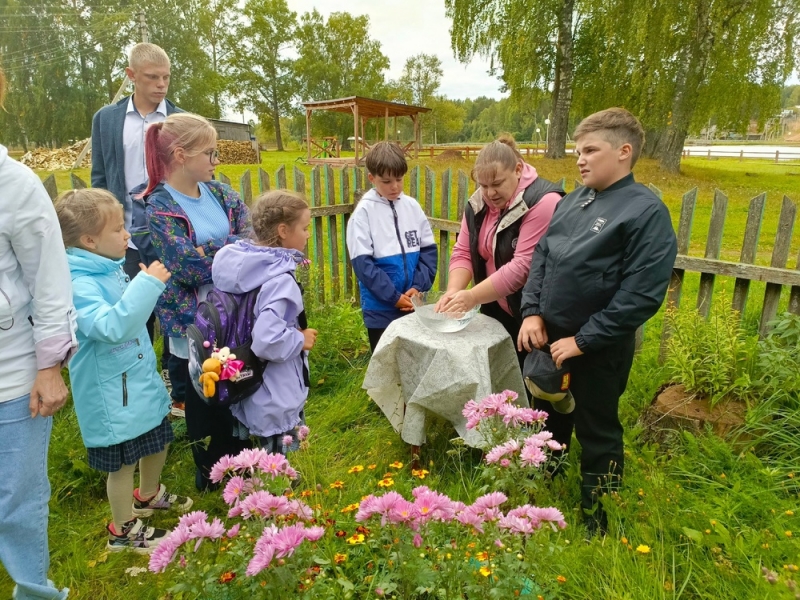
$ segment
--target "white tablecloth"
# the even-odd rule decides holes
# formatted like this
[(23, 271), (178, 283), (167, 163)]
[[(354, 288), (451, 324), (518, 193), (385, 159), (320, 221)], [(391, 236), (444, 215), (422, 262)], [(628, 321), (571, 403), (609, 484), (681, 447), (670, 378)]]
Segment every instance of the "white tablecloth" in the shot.
[(426, 413), (431, 412), (448, 420), (468, 446), (479, 446), (482, 438), (473, 430), (467, 430), (462, 412), (464, 404), (471, 399), (479, 400), (490, 394), (508, 389), (518, 392), (520, 405), (528, 406), (514, 344), (501, 324), (492, 318), (478, 314), (463, 331), (452, 333), (436, 333), (425, 327), (413, 313), (391, 323), (383, 335), (368, 366), (363, 387), (384, 413), (405, 442), (417, 446), (426, 442)]

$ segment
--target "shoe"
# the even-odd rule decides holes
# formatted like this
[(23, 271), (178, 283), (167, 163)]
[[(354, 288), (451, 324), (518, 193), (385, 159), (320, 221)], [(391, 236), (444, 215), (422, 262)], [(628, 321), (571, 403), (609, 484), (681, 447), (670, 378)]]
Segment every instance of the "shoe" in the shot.
[(140, 519), (136, 518), (124, 523), (121, 534), (117, 535), (112, 522), (107, 526), (108, 534), (107, 550), (113, 552), (126, 550), (130, 550), (142, 554), (150, 554), (170, 532), (167, 530), (150, 527), (146, 527)]
[(166, 387), (167, 391), (171, 393), (172, 389), (172, 385), (168, 369), (162, 369), (161, 372), (161, 377)]
[(167, 510), (174, 509), (183, 513), (187, 512), (193, 503), (191, 498), (168, 493), (164, 484), (160, 484), (157, 494), (149, 500), (140, 500), (138, 493), (138, 488), (134, 490), (133, 515), (137, 517), (148, 517), (152, 515), (155, 510)]
[(170, 413), (173, 416), (177, 418), (185, 418), (185, 402), (179, 402), (173, 401), (172, 406)]

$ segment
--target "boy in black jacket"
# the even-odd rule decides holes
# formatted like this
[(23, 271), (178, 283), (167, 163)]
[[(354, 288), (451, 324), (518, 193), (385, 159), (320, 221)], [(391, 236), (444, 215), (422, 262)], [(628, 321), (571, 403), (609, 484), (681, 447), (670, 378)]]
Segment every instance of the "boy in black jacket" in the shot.
[(570, 390), (577, 406), (571, 414), (557, 413), (550, 403), (537, 400), (535, 406), (550, 413), (546, 426), (560, 443), (570, 444), (573, 427), (581, 447), (581, 503), (590, 532), (605, 531), (608, 519), (597, 501), (598, 494), (618, 488), (623, 471), (623, 429), (618, 416), (618, 401), (624, 391), (633, 360), (636, 329), (657, 312), (665, 296), (678, 248), (668, 209), (646, 186), (636, 183), (631, 172), (643, 146), (644, 132), (638, 120), (625, 109), (613, 108), (593, 114), (582, 121), (575, 131), (578, 165), (584, 186), (565, 197), (559, 204), (547, 232), (535, 249), (528, 281), (523, 290), (521, 309), (523, 320), (518, 339), (518, 350), (544, 347), (548, 342), (553, 360), (560, 367), (565, 360), (571, 375)]

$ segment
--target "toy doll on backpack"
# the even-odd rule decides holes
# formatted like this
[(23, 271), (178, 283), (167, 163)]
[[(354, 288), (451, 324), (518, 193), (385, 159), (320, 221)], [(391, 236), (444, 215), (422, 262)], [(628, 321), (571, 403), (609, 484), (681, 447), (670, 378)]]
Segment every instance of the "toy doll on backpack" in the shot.
[[(309, 389), (307, 353), (315, 344), (318, 331), (307, 328), (301, 288), (295, 277), (296, 266), (304, 259), (303, 253), (309, 236), (310, 211), (306, 202), (300, 195), (284, 190), (276, 190), (260, 195), (252, 212), (255, 241), (240, 240), (219, 250), (214, 258), (212, 273), (215, 294), (230, 298), (227, 311), (224, 303), (219, 303), (219, 310), (227, 319), (231, 312), (237, 313), (236, 319), (245, 323), (254, 315), (249, 353), (261, 360), (261, 382), (252, 394), (240, 400), (234, 397), (229, 409), (241, 425), (240, 437), (255, 435), (267, 451), (285, 453), (296, 448), (298, 440), (297, 429), (304, 424), (304, 407)], [(217, 350), (225, 353), (240, 341), (216, 340)], [(233, 337), (238, 327), (227, 327)]]

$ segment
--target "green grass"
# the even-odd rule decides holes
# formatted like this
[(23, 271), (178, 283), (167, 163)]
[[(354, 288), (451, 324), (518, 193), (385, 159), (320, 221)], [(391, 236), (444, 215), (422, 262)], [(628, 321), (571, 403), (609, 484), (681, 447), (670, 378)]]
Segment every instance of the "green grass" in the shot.
[[(619, 412), (626, 427), (626, 475), (621, 493), (606, 503), (612, 525), (608, 537), (585, 544), (578, 511), (578, 449), (571, 454), (566, 475), (536, 502), (554, 504), (565, 512), (570, 526), (558, 539), (555, 550), (537, 561), (535, 579), (557, 585), (558, 598), (651, 599), (792, 598), (784, 580), (798, 577), (783, 566), (800, 564), (800, 472), (795, 451), (771, 455), (769, 448), (743, 449), (708, 435), (674, 435), (664, 448), (645, 444), (637, 420), (666, 376), (656, 360), (661, 321), (660, 314), (645, 326), (645, 345), (636, 360)], [(303, 489), (324, 488), (316, 499), (331, 512), (376, 490), (375, 483), (394, 459), (408, 463), (409, 450), (360, 387), (368, 359), (368, 347), (358, 311), (343, 303), (322, 310), (311, 303), (310, 323), (320, 330), (319, 344), (312, 354), (312, 388), (306, 412), (313, 433), (309, 451), (290, 457), (304, 476)], [(105, 553), (105, 524), (109, 517), (103, 474), (90, 470), (71, 405), (55, 416), (49, 468), (53, 492), (51, 504), (51, 579), (73, 590), (72, 598), (167, 598), (168, 576), (127, 575), (126, 568), (147, 566), (144, 556)], [(752, 161), (692, 159), (684, 162), (682, 175), (665, 177), (653, 162), (643, 161), (636, 169), (637, 179), (660, 187), (676, 221), (681, 194), (696, 185), (700, 191), (691, 253), (702, 253), (704, 233), (715, 187), (729, 194), (728, 230), (722, 244), (725, 257), (737, 259), (749, 199), (762, 191), (769, 193), (759, 263), (768, 262), (781, 197), (800, 198), (799, 166)], [(445, 423), (433, 423), (422, 457), (431, 473), (425, 483), (464, 501), (475, 498), (480, 484), (476, 479), (477, 454), (453, 454), (449, 439), (454, 433)], [(216, 494), (199, 495), (194, 491), (192, 461), (181, 423), (177, 424), (178, 441), (172, 446), (163, 479), (171, 489), (194, 497), (196, 507), (222, 516), (224, 505)], [(575, 169), (572, 159), (553, 161), (538, 159), (533, 163), (545, 178), (574, 180)], [(756, 325), (764, 285), (753, 284), (744, 324), (752, 331)], [(270, 173), (299, 154), (265, 152), (263, 165)], [(689, 274), (685, 285), (684, 303), (694, 303), (699, 276)], [(406, 495), (413, 486), (407, 466), (397, 480), (397, 490)], [(782, 581), (774, 587), (761, 575), (761, 566), (777, 571)], [(470, 162), (432, 163), (437, 173), (448, 167), (469, 170)], [(377, 469), (356, 475), (346, 474), (353, 464), (377, 464)], [(223, 166), (220, 170), (235, 181), (249, 167)], [(9, 597), (12, 584), (0, 568), (0, 597)], [(162, 516), (152, 520), (154, 525), (170, 527), (176, 519)], [(68, 172), (57, 173), (60, 190), (68, 187)], [(334, 480), (346, 481), (341, 493), (328, 488)], [(718, 285), (731, 293), (731, 281), (720, 278)], [(798, 236), (795, 232), (791, 257), (797, 257)], [(648, 555), (635, 552), (639, 544), (650, 547)], [(783, 436), (782, 443), (797, 448), (800, 444)], [(567, 579), (562, 585), (554, 584), (559, 574)], [(76, 173), (88, 181), (88, 169)]]

